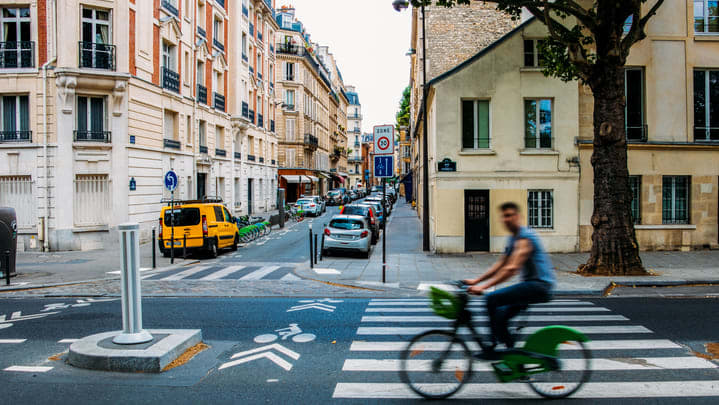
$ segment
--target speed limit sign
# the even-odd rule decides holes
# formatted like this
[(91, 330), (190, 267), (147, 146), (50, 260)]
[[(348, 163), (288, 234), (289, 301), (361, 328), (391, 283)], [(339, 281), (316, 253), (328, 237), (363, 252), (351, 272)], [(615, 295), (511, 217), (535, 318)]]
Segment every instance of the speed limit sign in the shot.
[(394, 126), (390, 125), (384, 125), (380, 126), (374, 126), (374, 154), (377, 155), (390, 154), (394, 154)]

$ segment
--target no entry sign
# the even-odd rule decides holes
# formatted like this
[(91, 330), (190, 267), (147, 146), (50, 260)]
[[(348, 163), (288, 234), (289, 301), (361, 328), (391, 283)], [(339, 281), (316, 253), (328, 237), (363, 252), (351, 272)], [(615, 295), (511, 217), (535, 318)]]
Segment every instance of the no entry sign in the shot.
[(383, 155), (394, 154), (394, 127), (391, 125), (384, 125), (380, 126), (374, 126), (374, 155)]

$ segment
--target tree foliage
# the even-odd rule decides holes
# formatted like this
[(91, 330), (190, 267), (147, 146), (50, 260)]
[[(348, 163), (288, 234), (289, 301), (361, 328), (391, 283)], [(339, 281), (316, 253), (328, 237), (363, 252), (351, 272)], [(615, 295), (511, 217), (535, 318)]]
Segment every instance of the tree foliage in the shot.
[(396, 127), (398, 131), (401, 126), (409, 126), (410, 118), (410, 103), (411, 89), (409, 85), (404, 89), (401, 101), (400, 100), (399, 110), (396, 115)]

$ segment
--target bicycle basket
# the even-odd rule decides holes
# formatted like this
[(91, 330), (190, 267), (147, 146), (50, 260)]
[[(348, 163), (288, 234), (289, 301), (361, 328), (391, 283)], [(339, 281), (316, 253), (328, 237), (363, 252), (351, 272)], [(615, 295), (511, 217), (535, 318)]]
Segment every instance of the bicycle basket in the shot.
[(437, 315), (450, 319), (457, 319), (458, 315), (459, 302), (455, 296), (451, 293), (431, 286), (429, 294), (431, 302), (430, 306)]

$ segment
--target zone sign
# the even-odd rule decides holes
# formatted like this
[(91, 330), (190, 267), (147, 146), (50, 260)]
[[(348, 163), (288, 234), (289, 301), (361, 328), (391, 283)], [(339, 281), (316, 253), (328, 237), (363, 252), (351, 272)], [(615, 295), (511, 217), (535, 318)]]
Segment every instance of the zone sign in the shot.
[(374, 155), (394, 154), (394, 126), (390, 125), (384, 125), (380, 126), (375, 126), (373, 131), (374, 139)]

